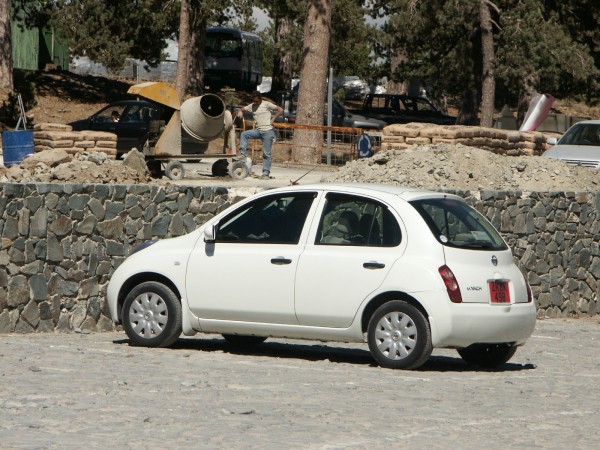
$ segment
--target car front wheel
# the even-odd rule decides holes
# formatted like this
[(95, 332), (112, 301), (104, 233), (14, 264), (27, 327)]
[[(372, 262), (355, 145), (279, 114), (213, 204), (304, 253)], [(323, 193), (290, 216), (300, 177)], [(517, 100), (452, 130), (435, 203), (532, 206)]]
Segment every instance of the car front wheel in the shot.
[(506, 344), (475, 344), (468, 347), (457, 350), (462, 359), (469, 364), (476, 365), (486, 368), (495, 368), (505, 363), (510, 360), (517, 350), (517, 346)]
[(162, 283), (150, 281), (141, 283), (133, 288), (126, 297), (122, 309), (122, 321), (124, 329), (129, 338), (134, 345), (150, 347), (166, 347), (174, 343), (180, 335), (182, 330), (182, 316), (181, 303), (173, 291)]
[(369, 349), (374, 359), (383, 367), (397, 369), (414, 369), (424, 364), (430, 357), (432, 350), (431, 334), (428, 322), (422, 312), (412, 305), (404, 301), (391, 301), (380, 306), (370, 319), (367, 333)]

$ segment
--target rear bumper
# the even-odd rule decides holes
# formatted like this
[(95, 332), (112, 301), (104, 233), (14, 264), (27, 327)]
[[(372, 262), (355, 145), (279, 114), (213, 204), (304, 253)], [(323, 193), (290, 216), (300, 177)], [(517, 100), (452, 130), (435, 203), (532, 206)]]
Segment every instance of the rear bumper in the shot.
[(514, 343), (520, 346), (530, 337), (534, 330), (536, 321), (536, 308), (534, 302), (514, 304), (505, 306), (498, 306), (486, 304), (450, 304), (448, 317), (430, 317), (434, 346), (439, 347), (451, 347), (462, 348), (477, 343)]

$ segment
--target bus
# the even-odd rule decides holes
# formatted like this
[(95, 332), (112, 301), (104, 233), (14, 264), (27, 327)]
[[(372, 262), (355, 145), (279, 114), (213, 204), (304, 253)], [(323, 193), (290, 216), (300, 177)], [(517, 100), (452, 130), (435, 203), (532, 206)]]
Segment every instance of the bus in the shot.
[(253, 91), (262, 83), (263, 61), (263, 48), (261, 39), (258, 35), (231, 28), (214, 27), (206, 29), (205, 46), (205, 68), (204, 72), (205, 84), (212, 90), (217, 90), (226, 86), (237, 89)]

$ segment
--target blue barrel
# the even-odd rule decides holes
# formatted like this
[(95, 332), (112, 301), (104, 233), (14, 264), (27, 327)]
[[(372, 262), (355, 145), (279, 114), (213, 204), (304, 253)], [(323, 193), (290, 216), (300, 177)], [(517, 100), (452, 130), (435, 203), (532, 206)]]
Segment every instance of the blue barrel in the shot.
[(25, 158), (27, 156), (34, 153), (34, 138), (32, 130), (17, 130), (15, 131), (4, 131), (2, 134), (2, 143), (4, 166), (9, 167), (15, 164), (20, 164)]

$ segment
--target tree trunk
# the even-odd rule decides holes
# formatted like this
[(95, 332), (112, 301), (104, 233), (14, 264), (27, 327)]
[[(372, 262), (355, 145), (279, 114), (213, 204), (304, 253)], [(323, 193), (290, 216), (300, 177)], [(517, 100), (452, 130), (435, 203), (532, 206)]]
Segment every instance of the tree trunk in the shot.
[(207, 15), (205, 8), (204, 2), (194, 2), (194, 7), (191, 13), (190, 52), (190, 57), (188, 65), (188, 89), (185, 93), (194, 96), (198, 96), (203, 94), (204, 90), (204, 75), (205, 53), (205, 31), (207, 24)]
[(525, 116), (528, 110), (530, 101), (536, 93), (536, 88), (537, 80), (534, 75), (529, 74), (523, 79), (522, 79), (520, 88), (518, 106), (517, 119), (519, 127), (523, 123)]
[(463, 91), (459, 113), (457, 120), (457, 124), (466, 125), (477, 125), (478, 96), (478, 92), (475, 88), (467, 88)]
[(292, 59), (291, 52), (285, 48), (292, 30), (292, 20), (287, 17), (275, 18), (276, 38), (276, 49), (273, 62), (273, 76), (272, 80), (271, 93), (275, 94), (279, 91), (288, 91), (291, 89), (292, 73)]
[(11, 32), (11, 24), (10, 20), (11, 4), (11, 0), (0, 0), (0, 103), (1, 103), (8, 99), (9, 94), (14, 90), (13, 77), (12, 49)]
[(480, 5), (480, 23), (481, 35), (482, 63), (481, 110), (480, 125), (484, 127), (493, 127), (493, 122), (495, 95), (495, 85), (494, 66), (495, 60), (492, 24), (490, 11), (488, 5), (488, 0), (481, 0)]
[(401, 48), (395, 50), (393, 55), (391, 56), (390, 65), (390, 71), (392, 75), (392, 79), (388, 80), (386, 92), (392, 94), (407, 94), (409, 87), (409, 82), (406, 80), (402, 80), (400, 74), (398, 70), (401, 63), (406, 62), (408, 57), (407, 52), (405, 48)]
[(176, 80), (176, 90), (182, 102), (188, 89), (188, 69), (190, 53), (190, 0), (181, 0), (180, 23), (179, 32), (178, 55), (178, 62)]
[[(330, 38), (331, 34), (331, 0), (308, 0), (308, 12), (304, 30), (304, 37), (303, 54), (301, 68), (301, 81), (299, 89), (297, 123), (303, 125), (323, 125), (324, 109)], [(323, 144), (323, 134), (321, 130), (303, 130), (297, 129), (294, 134), (293, 143), (293, 160), (300, 163), (316, 163), (320, 161)]]

